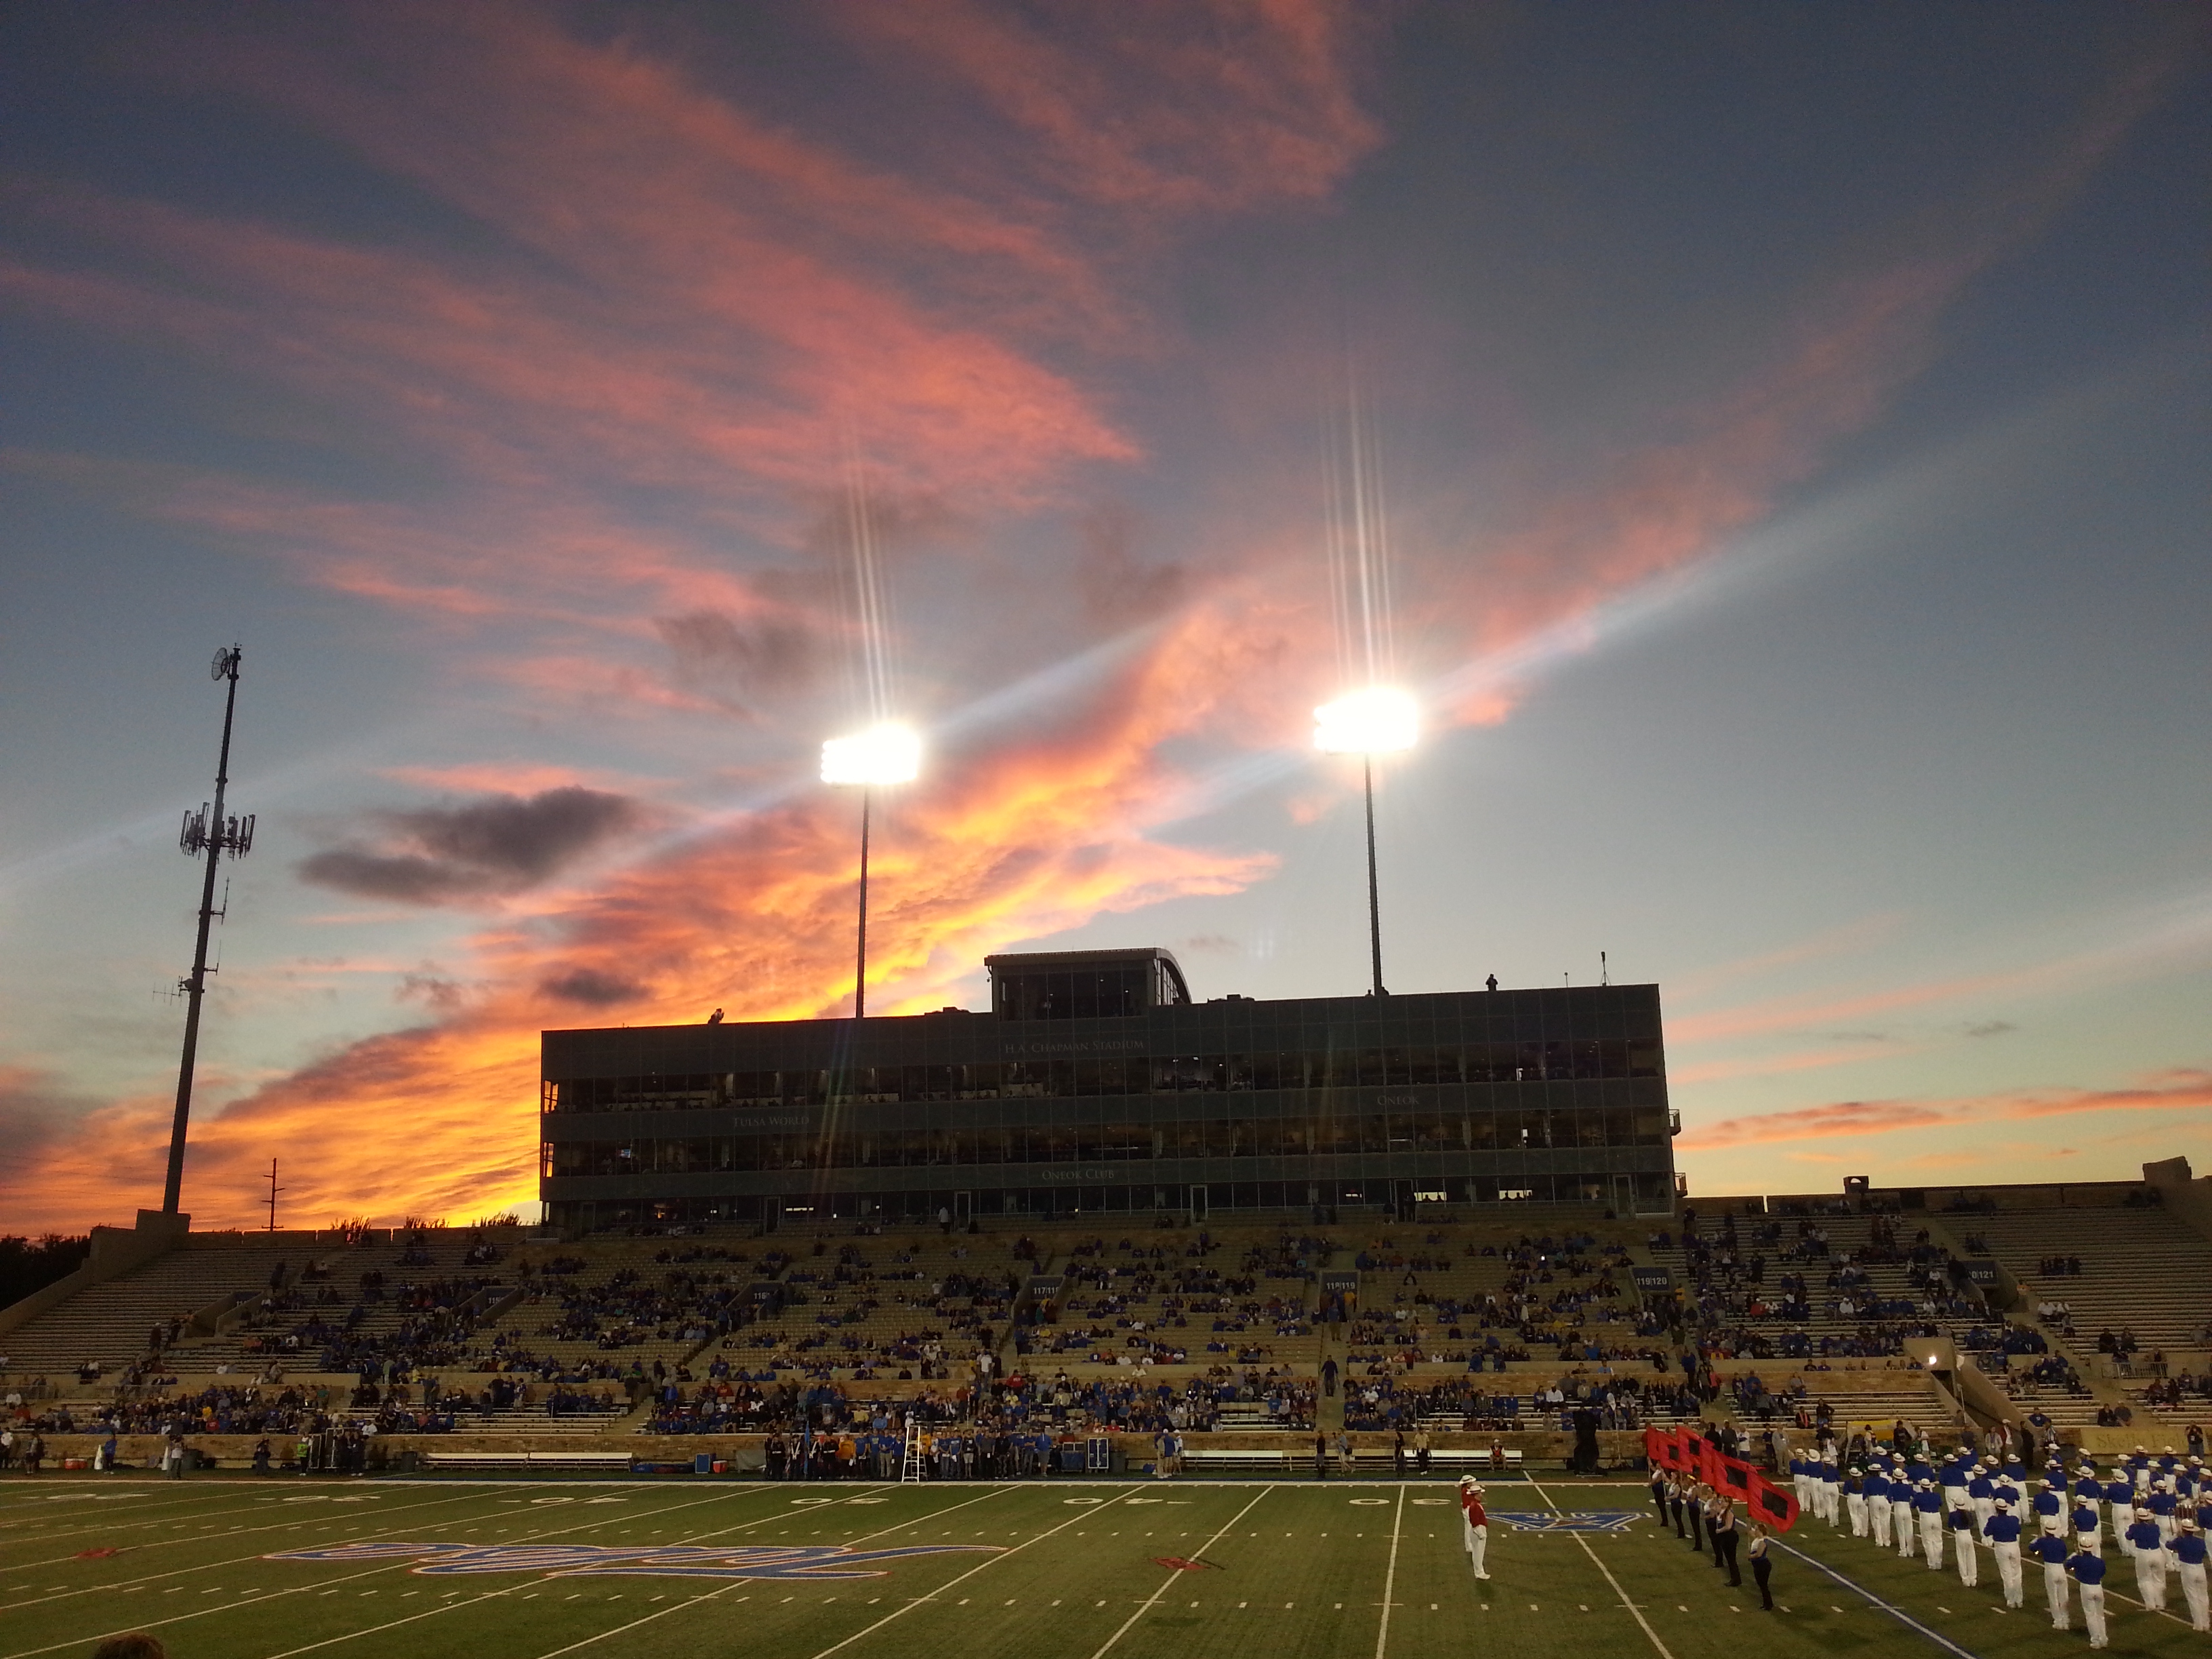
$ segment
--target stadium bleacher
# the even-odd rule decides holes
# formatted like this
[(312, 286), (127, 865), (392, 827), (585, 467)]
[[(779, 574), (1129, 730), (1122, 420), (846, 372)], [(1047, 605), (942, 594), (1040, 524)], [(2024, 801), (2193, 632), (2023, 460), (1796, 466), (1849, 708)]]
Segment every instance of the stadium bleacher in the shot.
[(2162, 1421), (2174, 1439), (2212, 1405), (2207, 1346), (2212, 1244), (2132, 1183), (2044, 1200), (2039, 1193), (1901, 1213), (1893, 1198), (1705, 1201), (1663, 1219), (1614, 1220), (1597, 1210), (1235, 1219), (1211, 1226), (1036, 1221), (967, 1228), (822, 1222), (557, 1237), (509, 1229), (361, 1237), (199, 1236), (0, 1334), (21, 1413), (62, 1398), (82, 1417), (123, 1397), (143, 1423), (167, 1401), (203, 1423), (238, 1419), (264, 1366), (295, 1383), (285, 1413), (380, 1409), (387, 1425), (556, 1451), (630, 1436), (763, 1431), (780, 1422), (956, 1425), (971, 1410), (976, 1378), (1017, 1385), (992, 1405), (993, 1420), (1143, 1435), (1175, 1423), (1224, 1454), (1269, 1438), (1348, 1431), (1371, 1457), (1397, 1432), (1432, 1437), (1439, 1457), (1490, 1442), (1558, 1443), (1583, 1409), (1609, 1432), (1705, 1418), (1750, 1430), (1810, 1422), (1942, 1428), (1962, 1415), (1961, 1401), (1904, 1355), (1908, 1341), (1948, 1338), (1995, 1389), (1980, 1405), (2085, 1442)]

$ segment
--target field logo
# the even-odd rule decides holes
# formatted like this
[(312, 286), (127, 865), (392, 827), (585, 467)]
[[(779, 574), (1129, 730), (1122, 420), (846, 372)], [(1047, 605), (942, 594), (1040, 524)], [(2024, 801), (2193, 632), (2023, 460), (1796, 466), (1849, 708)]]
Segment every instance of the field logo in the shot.
[(1492, 1518), (1511, 1522), (1517, 1531), (1540, 1533), (1624, 1533), (1644, 1512), (1640, 1510), (1607, 1511), (1516, 1512), (1491, 1511)]
[(844, 1546), (651, 1547), (503, 1546), (370, 1541), (325, 1548), (276, 1553), (264, 1559), (359, 1563), (420, 1559), (411, 1571), (428, 1575), (535, 1572), (555, 1576), (634, 1575), (801, 1581), (846, 1580), (884, 1576), (872, 1564), (930, 1553), (997, 1552), (994, 1546), (919, 1546), (858, 1551)]

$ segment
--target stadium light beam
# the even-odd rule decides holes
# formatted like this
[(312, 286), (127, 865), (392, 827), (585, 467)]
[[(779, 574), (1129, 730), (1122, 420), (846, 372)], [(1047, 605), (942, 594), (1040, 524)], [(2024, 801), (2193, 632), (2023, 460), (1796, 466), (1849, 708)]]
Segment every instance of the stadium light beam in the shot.
[(824, 742), (820, 775), (824, 784), (860, 787), (862, 804), (854, 1000), (855, 1021), (865, 1018), (866, 936), (872, 794), (873, 788), (912, 781), (920, 774), (921, 739), (911, 727), (895, 722), (881, 724), (859, 734)]
[(1324, 753), (1360, 755), (1363, 765), (1373, 996), (1387, 996), (1382, 975), (1379, 921), (1379, 898), (1372, 781), (1373, 760), (1376, 755), (1401, 752), (1413, 747), (1419, 737), (1419, 705), (1411, 694), (1395, 688), (1374, 686), (1346, 696), (1315, 709), (1315, 746)]

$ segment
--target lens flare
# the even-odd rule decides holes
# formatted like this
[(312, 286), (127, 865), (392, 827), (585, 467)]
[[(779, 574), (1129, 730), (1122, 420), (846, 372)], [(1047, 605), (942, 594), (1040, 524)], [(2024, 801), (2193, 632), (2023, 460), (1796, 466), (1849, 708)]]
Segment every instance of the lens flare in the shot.
[(835, 785), (879, 786), (909, 782), (918, 775), (921, 757), (921, 738), (912, 728), (899, 723), (884, 723), (857, 734), (825, 742), (823, 747), (822, 781)]
[(1377, 686), (1354, 692), (1315, 709), (1315, 744), (1324, 753), (1378, 755), (1410, 750), (1419, 738), (1419, 708), (1413, 696), (1400, 689)]

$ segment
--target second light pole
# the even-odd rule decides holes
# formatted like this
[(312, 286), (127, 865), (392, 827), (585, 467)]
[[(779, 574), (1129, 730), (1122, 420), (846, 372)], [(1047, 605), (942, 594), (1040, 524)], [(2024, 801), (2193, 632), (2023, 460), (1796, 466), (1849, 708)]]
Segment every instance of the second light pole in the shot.
[(1419, 736), (1419, 707), (1412, 695), (1392, 687), (1369, 687), (1315, 709), (1316, 747), (1324, 753), (1359, 755), (1363, 763), (1372, 981), (1372, 994), (1379, 998), (1388, 994), (1382, 977), (1379, 921), (1379, 888), (1376, 858), (1372, 778), (1373, 759), (1379, 755), (1404, 751), (1413, 747)]
[(865, 1018), (867, 890), (871, 805), (873, 787), (908, 782), (918, 775), (921, 750), (919, 735), (903, 724), (884, 723), (853, 736), (829, 740), (823, 744), (821, 777), (825, 783), (860, 787), (862, 805), (854, 1001), (855, 1020)]

